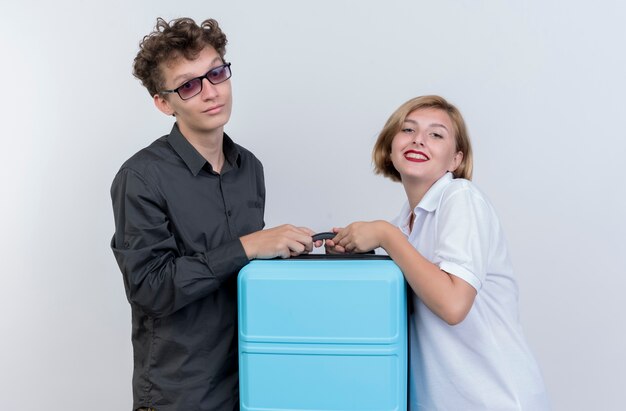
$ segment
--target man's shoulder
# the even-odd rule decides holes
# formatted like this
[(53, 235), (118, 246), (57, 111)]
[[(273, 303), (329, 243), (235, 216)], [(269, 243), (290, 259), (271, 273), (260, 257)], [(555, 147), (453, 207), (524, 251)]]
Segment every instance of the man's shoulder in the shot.
[(167, 140), (167, 135), (159, 138), (146, 147), (140, 150), (134, 154), (123, 163), (117, 172), (112, 183), (112, 189), (119, 187), (125, 187), (129, 181), (141, 181), (145, 184), (154, 185), (158, 185), (164, 170), (172, 161), (172, 149)]
[(242, 146), (236, 143), (235, 144), (238, 149), (239, 153), (243, 156), (250, 158), (256, 161), (260, 161), (253, 152)]
[(132, 170), (143, 175), (147, 169), (156, 165), (162, 164), (164, 160), (171, 156), (172, 150), (167, 141), (167, 135), (159, 138), (146, 147), (138, 151), (125, 161), (120, 168), (120, 171), (125, 170)]
[(231, 141), (241, 159), (242, 164), (250, 164), (256, 167), (262, 167), (262, 163), (254, 153), (248, 149), (239, 144)]

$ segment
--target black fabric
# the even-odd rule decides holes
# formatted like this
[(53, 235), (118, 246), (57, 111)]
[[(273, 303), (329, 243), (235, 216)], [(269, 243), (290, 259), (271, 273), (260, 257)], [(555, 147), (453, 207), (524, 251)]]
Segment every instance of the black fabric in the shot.
[(160, 138), (125, 162), (114, 179), (111, 189), (116, 231), (110, 244), (122, 273), (127, 297), (131, 305), (134, 360), (133, 388), (134, 400), (133, 408), (152, 407), (160, 411), (177, 410), (238, 410), (237, 315), (236, 274), (248, 261), (239, 237), (262, 229), (264, 225), (265, 188), (262, 165), (254, 155), (234, 142), (225, 133), (223, 149), (226, 161), (220, 174), (215, 173), (210, 165), (184, 137), (175, 124), (169, 135)]

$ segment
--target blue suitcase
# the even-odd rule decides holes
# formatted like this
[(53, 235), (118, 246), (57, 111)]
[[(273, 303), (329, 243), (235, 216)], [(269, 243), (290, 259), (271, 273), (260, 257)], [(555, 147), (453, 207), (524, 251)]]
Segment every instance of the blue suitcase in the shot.
[(240, 409), (245, 411), (292, 410), (378, 410), (406, 410), (407, 363), (406, 298), (404, 277), (398, 267), (386, 256), (362, 255), (352, 258), (333, 255), (310, 255), (288, 260), (255, 260), (241, 270), (238, 276)]

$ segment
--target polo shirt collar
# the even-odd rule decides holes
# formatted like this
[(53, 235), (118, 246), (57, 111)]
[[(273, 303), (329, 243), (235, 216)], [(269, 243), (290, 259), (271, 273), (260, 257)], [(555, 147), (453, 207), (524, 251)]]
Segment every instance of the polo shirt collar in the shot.
[(412, 212), (418, 215), (418, 209), (421, 209), (427, 212), (432, 212), (438, 207), (440, 199), (446, 187), (453, 179), (453, 173), (448, 172), (434, 183), (415, 208), (414, 210), (410, 210), (410, 206), (408, 201), (405, 202), (395, 222), (398, 227), (406, 236), (410, 236), (410, 231), (409, 227), (410, 217)]
[(418, 208), (430, 212), (434, 211), (438, 207), (442, 194), (446, 187), (453, 179), (453, 174), (450, 172), (446, 172), (442, 177), (433, 184), (415, 208), (416, 212)]
[[(181, 133), (177, 124), (175, 122), (168, 137), (168, 142), (185, 163), (195, 177), (206, 164), (211, 167), (206, 160)], [(223, 148), (225, 159), (229, 166), (224, 171), (230, 168), (238, 168), (240, 165), (240, 153), (238, 147), (226, 133), (223, 134)]]

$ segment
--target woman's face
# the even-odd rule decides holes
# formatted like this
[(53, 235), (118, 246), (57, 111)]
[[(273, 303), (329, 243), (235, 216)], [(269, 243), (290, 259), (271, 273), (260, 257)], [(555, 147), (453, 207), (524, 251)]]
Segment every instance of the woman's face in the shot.
[(454, 171), (462, 161), (463, 153), (456, 151), (456, 139), (452, 122), (448, 114), (443, 110), (432, 108), (424, 108), (412, 111), (405, 119), (401, 128), (392, 141), (390, 157), (394, 166), (401, 176), (403, 183), (414, 181), (431, 185), (444, 175), (448, 171)]

